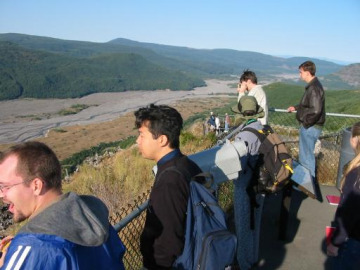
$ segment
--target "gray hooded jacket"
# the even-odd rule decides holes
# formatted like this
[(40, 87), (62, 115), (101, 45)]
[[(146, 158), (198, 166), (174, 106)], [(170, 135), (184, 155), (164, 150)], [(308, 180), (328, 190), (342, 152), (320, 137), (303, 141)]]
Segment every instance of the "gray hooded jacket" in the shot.
[(84, 246), (98, 246), (102, 244), (107, 240), (109, 232), (108, 210), (104, 203), (99, 199), (93, 196), (79, 195), (71, 192), (62, 195), (60, 201), (57, 202), (51, 205), (37, 215), (21, 228), (20, 233), (39, 233), (59, 236), (71, 242)]

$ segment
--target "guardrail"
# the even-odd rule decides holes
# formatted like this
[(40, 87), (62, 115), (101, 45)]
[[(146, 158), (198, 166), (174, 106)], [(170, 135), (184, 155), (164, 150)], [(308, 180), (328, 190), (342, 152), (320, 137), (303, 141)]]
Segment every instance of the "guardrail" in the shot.
[[(343, 114), (333, 113), (326, 113), (327, 119), (318, 143), (315, 150), (317, 163), (317, 177), (320, 184), (334, 185), (337, 177), (339, 160), (341, 147), (341, 133), (344, 128), (352, 126), (356, 122), (360, 121), (360, 115)], [(148, 193), (139, 195), (133, 204), (129, 204), (127, 208), (124, 208), (110, 218), (110, 222), (114, 225), (116, 230), (119, 234), (127, 249), (124, 259), (126, 269), (141, 269), (142, 265), (142, 259), (139, 248), (139, 238), (143, 228), (145, 220), (145, 209), (147, 208), (149, 192)], [(278, 134), (282, 137), (291, 153), (294, 158), (298, 159), (298, 130), (299, 126), (295, 118), (295, 114), (282, 109), (269, 109), (269, 123)], [(232, 206), (232, 188), (224, 188), (220, 187), (218, 195), (226, 201), (223, 205)], [(232, 127), (228, 133), (223, 133), (219, 139), (217, 144), (221, 144), (226, 140), (232, 140), (239, 131), (239, 127)], [(224, 185), (233, 185), (230, 181)]]

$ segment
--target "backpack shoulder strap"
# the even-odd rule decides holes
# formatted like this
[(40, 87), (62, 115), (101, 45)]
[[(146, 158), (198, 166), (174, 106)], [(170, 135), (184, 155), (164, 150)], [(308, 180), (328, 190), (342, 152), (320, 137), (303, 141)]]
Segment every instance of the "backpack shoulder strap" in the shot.
[(155, 177), (155, 181), (154, 186), (156, 186), (157, 185), (159, 180), (160, 180), (162, 175), (167, 172), (172, 171), (177, 172), (175, 173), (181, 174), (181, 173), (175, 166), (172, 166), (168, 167), (161, 171), (160, 173), (158, 172)]
[(210, 189), (214, 181), (213, 175), (209, 172), (201, 172), (193, 176), (191, 176), (191, 174), (187, 168), (183, 166), (179, 166), (179, 165), (176, 161), (174, 165), (167, 168), (160, 172), (158, 179), (164, 173), (170, 171), (172, 171), (185, 176), (185, 177), (189, 184), (192, 180), (203, 185), (207, 188)]
[(239, 132), (246, 131), (250, 132), (257, 136), (261, 143), (262, 142), (263, 142), (266, 137), (266, 135), (259, 132), (260, 131), (254, 128), (249, 127), (245, 127)]

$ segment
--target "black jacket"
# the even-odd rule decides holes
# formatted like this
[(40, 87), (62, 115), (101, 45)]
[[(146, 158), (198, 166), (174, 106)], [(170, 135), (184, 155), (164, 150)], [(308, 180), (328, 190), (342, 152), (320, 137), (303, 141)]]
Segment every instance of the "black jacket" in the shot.
[[(151, 191), (149, 205), (147, 210), (144, 230), (140, 238), (140, 249), (143, 256), (143, 264), (148, 269), (170, 269), (174, 261), (183, 252), (186, 217), (186, 213), (189, 195), (189, 176), (194, 176), (200, 173), (201, 169), (193, 162), (185, 156), (179, 153), (179, 155), (159, 166), (154, 185)], [(172, 166), (176, 167), (178, 171), (170, 170), (164, 170)], [(183, 173), (184, 169), (188, 171), (183, 174), (179, 174), (178, 170)]]
[(335, 218), (336, 229), (333, 234), (331, 242), (336, 246), (340, 246), (345, 242), (347, 238), (351, 238), (360, 241), (360, 210), (359, 212), (360, 204), (360, 191), (359, 186), (360, 180), (360, 167), (356, 167), (347, 174), (344, 185), (342, 189), (342, 193), (340, 198), (340, 202), (336, 211)]
[(296, 116), (297, 120), (306, 128), (316, 125), (323, 126), (325, 122), (325, 96), (323, 88), (316, 76), (305, 88), (305, 92), (299, 105), (295, 106), (297, 111)]

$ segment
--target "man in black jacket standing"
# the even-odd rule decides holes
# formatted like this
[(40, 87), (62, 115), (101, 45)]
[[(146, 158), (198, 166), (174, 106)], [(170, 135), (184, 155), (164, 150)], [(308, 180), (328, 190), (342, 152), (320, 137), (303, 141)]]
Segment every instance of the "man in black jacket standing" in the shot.
[(299, 147), (299, 158), (300, 164), (309, 169), (309, 170), (315, 182), (315, 156), (314, 151), (316, 142), (321, 133), (325, 120), (325, 96), (323, 88), (317, 77), (315, 75), (316, 71), (316, 67), (314, 63), (310, 61), (306, 61), (299, 66), (300, 78), (307, 83), (304, 94), (299, 105), (288, 107), (289, 112), (297, 111), (296, 113), (296, 117), (300, 124)]
[(147, 107), (141, 108), (134, 113), (136, 118), (135, 125), (139, 131), (137, 142), (140, 151), (143, 157), (157, 162), (157, 171), (154, 185), (150, 194), (149, 205), (146, 214), (145, 226), (140, 239), (140, 249), (143, 256), (143, 261), (144, 269), (171, 269), (172, 265), (177, 257), (182, 254), (184, 246), (186, 213), (189, 196), (189, 178), (200, 173), (201, 169), (193, 162), (181, 153), (179, 149), (179, 137), (183, 124), (183, 120), (179, 112), (173, 108), (163, 105), (156, 106), (152, 104)]

